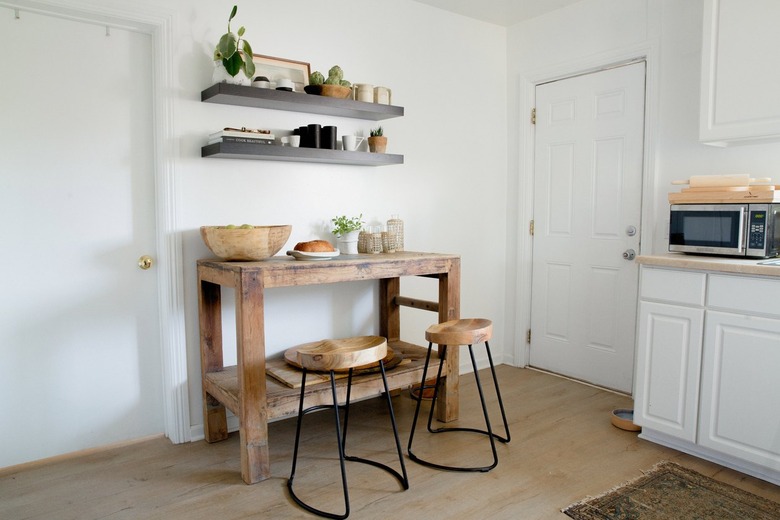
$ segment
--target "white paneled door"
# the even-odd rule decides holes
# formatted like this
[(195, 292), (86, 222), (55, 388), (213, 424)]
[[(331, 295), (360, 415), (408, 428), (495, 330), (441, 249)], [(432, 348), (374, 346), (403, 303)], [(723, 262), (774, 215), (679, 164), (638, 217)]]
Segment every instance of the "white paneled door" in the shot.
[(644, 128), (645, 62), (641, 62), (579, 76), (536, 86), (536, 100), (533, 264), (530, 365), (625, 393), (632, 390), (638, 272), (632, 253), (639, 251)]
[(22, 10), (16, 19), (13, 9), (1, 8), (0, 39), (3, 50), (0, 89), (0, 204), (2, 248), (3, 296), (0, 302), (0, 393), (7, 397), (3, 410), (3, 447), (0, 451), (0, 467), (162, 432), (164, 428), (157, 273), (155, 265), (144, 271), (137, 262), (143, 254), (156, 258), (152, 104), (151, 35)]

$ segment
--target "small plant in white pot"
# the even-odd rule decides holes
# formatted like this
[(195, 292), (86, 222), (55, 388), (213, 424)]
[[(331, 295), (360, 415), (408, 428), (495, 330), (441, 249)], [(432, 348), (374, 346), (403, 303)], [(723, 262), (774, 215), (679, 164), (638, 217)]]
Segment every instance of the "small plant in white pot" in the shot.
[(357, 217), (347, 217), (343, 215), (331, 219), (333, 226), (332, 232), (337, 238), (337, 244), (341, 253), (346, 254), (358, 254), (357, 248), (358, 236), (364, 223), (362, 220), (362, 213)]
[(236, 15), (238, 7), (234, 5), (228, 21), (227, 33), (223, 34), (215, 48), (213, 57), (215, 64), (213, 79), (215, 83), (223, 81), (236, 84), (250, 85), (255, 72), (255, 65), (253, 61), (253, 54), (251, 46), (247, 40), (242, 38), (245, 32), (245, 27), (241, 26), (235, 34), (231, 30), (230, 23)]

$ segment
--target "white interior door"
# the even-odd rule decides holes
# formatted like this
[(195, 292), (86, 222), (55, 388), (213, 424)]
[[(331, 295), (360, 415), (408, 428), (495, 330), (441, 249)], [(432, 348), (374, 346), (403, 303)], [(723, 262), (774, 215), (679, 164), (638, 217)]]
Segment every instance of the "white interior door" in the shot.
[(625, 259), (625, 251), (639, 251), (643, 149), (645, 63), (641, 62), (612, 69), (574, 77), (537, 86), (536, 101), (533, 264), (530, 365), (624, 392), (632, 390), (638, 268), (634, 261)]
[(0, 467), (164, 431), (156, 269), (142, 270), (136, 265), (141, 254), (155, 258), (155, 205), (153, 169), (151, 39), (149, 35), (103, 26), (23, 11), (16, 20), (11, 9), (0, 9), (0, 42), (2, 46), (0, 90), (0, 204), (2, 247), (3, 296), (0, 303), (0, 393), (8, 397), (4, 405), (4, 450), (0, 450)]

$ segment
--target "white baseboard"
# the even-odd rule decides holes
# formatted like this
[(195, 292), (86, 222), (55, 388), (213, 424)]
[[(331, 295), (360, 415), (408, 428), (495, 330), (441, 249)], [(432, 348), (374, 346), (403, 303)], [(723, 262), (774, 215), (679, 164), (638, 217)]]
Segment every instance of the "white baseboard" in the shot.
[[(191, 425), (190, 430), (190, 441), (200, 441), (205, 439), (203, 424)], [(235, 432), (239, 430), (239, 421), (237, 417), (233, 415), (228, 412), (227, 421), (228, 432)]]

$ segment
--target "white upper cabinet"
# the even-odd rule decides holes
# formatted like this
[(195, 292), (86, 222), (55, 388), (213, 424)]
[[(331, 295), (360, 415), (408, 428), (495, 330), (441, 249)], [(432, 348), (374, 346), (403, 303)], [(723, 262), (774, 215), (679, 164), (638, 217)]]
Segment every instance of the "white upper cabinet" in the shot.
[(721, 146), (780, 140), (780, 29), (780, 0), (704, 0), (700, 114), (700, 142)]

